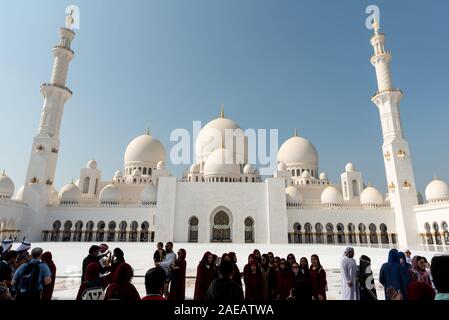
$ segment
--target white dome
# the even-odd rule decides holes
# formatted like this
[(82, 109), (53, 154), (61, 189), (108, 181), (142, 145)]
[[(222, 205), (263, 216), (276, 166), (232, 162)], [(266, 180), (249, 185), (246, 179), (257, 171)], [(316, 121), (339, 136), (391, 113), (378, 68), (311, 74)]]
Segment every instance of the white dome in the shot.
[(287, 171), (287, 167), (285, 163), (283, 162), (279, 162), (278, 165), (278, 171)]
[(245, 165), (243, 170), (244, 174), (253, 174), (255, 172), (255, 168), (250, 164), (247, 164)]
[(198, 164), (192, 164), (192, 166), (190, 168), (190, 173), (194, 174), (198, 174), (200, 171), (200, 165)]
[(81, 180), (77, 179), (74, 184), (78, 187), (79, 187), (80, 183), (80, 181)]
[(124, 176), (122, 171), (121, 170), (117, 170), (114, 174), (114, 178), (123, 178), (123, 176)]
[(148, 134), (144, 134), (133, 139), (128, 145), (125, 152), (124, 159), (125, 165), (138, 162), (139, 163), (156, 165), (160, 161), (165, 161), (165, 150), (163, 146), (159, 140), (155, 138)]
[(351, 163), (347, 163), (345, 167), (345, 171), (348, 172), (352, 172), (356, 171), (355, 166)]
[(293, 186), (290, 186), (285, 189), (286, 194), (286, 199), (288, 204), (301, 204), (303, 200), (303, 199), (302, 195), (297, 188)]
[(15, 200), (19, 201), (23, 201), (23, 198), (24, 186), (21, 186), (18, 190), (15, 197)]
[(426, 186), (425, 193), (426, 199), (431, 202), (434, 201), (445, 200), (449, 199), (449, 187), (447, 183), (441, 180), (437, 179), (435, 179)]
[(0, 198), (4, 197), (5, 198), (10, 198), (13, 196), (15, 188), (15, 186), (12, 180), (3, 172), (4, 173), (0, 173)]
[(360, 199), (362, 205), (374, 205), (379, 206), (377, 205), (382, 205), (384, 201), (382, 195), (376, 188), (369, 186), (363, 190), (361, 194)]
[(323, 191), (321, 195), (321, 200), (322, 204), (331, 205), (339, 205), (343, 203), (343, 198), (341, 193), (336, 187), (332, 186), (327, 186)]
[(315, 167), (318, 167), (318, 161), (319, 159), (317, 151), (313, 144), (308, 140), (302, 137), (294, 136), (289, 139), (283, 143), (278, 152), (277, 160), (280, 162), (284, 162), (287, 166), (292, 165), (303, 165)]
[(81, 191), (75, 184), (71, 183), (66, 185), (60, 190), (58, 198), (59, 198), (59, 202), (73, 202), (77, 203), (80, 201), (81, 197)]
[(301, 175), (301, 177), (305, 179), (309, 179), (310, 177), (310, 172), (307, 170), (305, 170)]
[[(205, 125), (201, 130), (198, 135), (195, 146), (197, 163), (200, 163), (206, 160), (209, 155), (214, 151), (226, 146), (225, 138), (226, 140), (227, 129), (231, 133), (235, 133), (235, 130), (241, 130), (241, 127), (231, 119), (223, 117), (218, 117)], [(238, 136), (233, 138), (233, 145), (236, 155), (238, 154), (238, 157), (233, 158), (236, 159), (243, 160), (243, 162), (247, 162), (247, 136), (244, 137), (244, 145), (242, 150), (240, 139), (239, 140)], [(243, 135), (243, 131), (241, 131), (242, 137)]]
[(100, 193), (99, 197), (101, 202), (120, 202), (121, 198), (121, 194), (120, 190), (117, 186), (113, 184), (108, 184), (110, 185), (105, 186)]
[(141, 193), (141, 201), (144, 202), (156, 202), (157, 200), (157, 189), (153, 184), (149, 184), (148, 186), (147, 184)]
[(328, 178), (327, 179), (327, 174), (325, 172), (321, 172), (319, 176), (319, 179), (322, 180), (327, 180)]
[(97, 169), (97, 163), (93, 158), (91, 161), (90, 159), (87, 163), (87, 168), (92, 169)]
[(141, 171), (137, 168), (132, 171), (132, 176), (140, 176), (141, 175)]
[(159, 161), (157, 164), (156, 168), (157, 170), (161, 170), (165, 169), (165, 161)]
[(231, 151), (221, 148), (211, 153), (207, 159), (204, 166), (204, 176), (212, 176), (235, 177), (240, 177), (240, 165), (233, 163), (233, 155)]

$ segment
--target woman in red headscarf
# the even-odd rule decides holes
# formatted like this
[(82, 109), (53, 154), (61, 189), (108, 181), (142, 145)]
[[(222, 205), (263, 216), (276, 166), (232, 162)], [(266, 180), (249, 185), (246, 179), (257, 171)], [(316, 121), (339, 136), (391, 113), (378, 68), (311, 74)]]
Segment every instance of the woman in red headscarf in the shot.
[(84, 277), (85, 280), (81, 284), (77, 295), (76, 300), (103, 300), (104, 296), (104, 290), (107, 285), (104, 277), (100, 279), (100, 268), (99, 264), (95, 262), (92, 262), (87, 265)]
[(217, 270), (215, 264), (216, 257), (208, 251), (204, 254), (202, 259), (199, 263), (197, 270), (194, 295), (194, 300), (205, 300), (206, 293), (211, 283), (217, 276)]
[(129, 264), (125, 263), (121, 263), (118, 267), (113, 277), (112, 282), (107, 288), (104, 300), (116, 300), (135, 301), (139, 301), (141, 300), (138, 292), (135, 287), (131, 282), (133, 275), (133, 269)]
[(235, 252), (229, 252), (229, 254), (228, 255), (230, 260), (233, 265), (233, 272), (234, 270), (233, 280), (241, 287), (242, 287), (241, 274), (239, 269), (237, 265), (237, 258)]
[(257, 265), (257, 262), (255, 258), (254, 254), (250, 254), (248, 257), (248, 262), (244, 267), (243, 272), (243, 276), (244, 276), (251, 272), (251, 265), (252, 263), (256, 263)]
[(180, 248), (177, 254), (177, 258), (174, 263), (170, 270), (173, 276), (172, 280), (170, 284), (170, 292), (168, 298), (170, 300), (174, 300), (181, 301), (185, 300), (185, 291), (186, 269), (186, 253), (185, 249)]
[(285, 258), (281, 258), (279, 264), (279, 270), (277, 274), (275, 285), (275, 299), (280, 300), (286, 300), (289, 295), (290, 295), (290, 291), (293, 287), (293, 275), (292, 271), (288, 268), (288, 264)]
[(52, 259), (52, 255), (51, 252), (47, 251), (42, 254), (41, 259), (43, 263), (47, 264), (50, 270), (51, 274), (51, 283), (43, 287), (41, 299), (43, 301), (50, 301), (52, 297), (54, 289), (56, 273), (56, 267)]
[(326, 294), (327, 286), (326, 273), (320, 263), (319, 257), (315, 254), (311, 256), (311, 264), (309, 272), (309, 277), (312, 288), (312, 295), (313, 299), (318, 300), (326, 300)]
[(262, 274), (258, 266), (255, 261), (249, 264), (249, 272), (244, 275), (245, 289), (245, 300), (250, 301), (259, 301), (263, 299)]

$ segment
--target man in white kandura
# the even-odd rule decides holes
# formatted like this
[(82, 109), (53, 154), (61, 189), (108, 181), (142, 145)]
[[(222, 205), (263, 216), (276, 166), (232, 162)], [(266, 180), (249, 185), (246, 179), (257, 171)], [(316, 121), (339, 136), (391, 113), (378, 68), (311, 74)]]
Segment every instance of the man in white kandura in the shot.
[(343, 257), (341, 261), (341, 279), (342, 287), (341, 285), (342, 293), (342, 300), (358, 300), (359, 298), (358, 292), (357, 275), (357, 266), (356, 262), (354, 258), (354, 250), (352, 247), (348, 247), (345, 251)]

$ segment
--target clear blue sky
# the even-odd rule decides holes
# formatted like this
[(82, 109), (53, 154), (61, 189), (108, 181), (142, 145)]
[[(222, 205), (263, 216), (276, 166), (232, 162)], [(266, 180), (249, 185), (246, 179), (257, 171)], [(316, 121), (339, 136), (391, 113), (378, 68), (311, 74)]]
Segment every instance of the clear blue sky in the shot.
[[(81, 10), (81, 27), (73, 44), (76, 56), (70, 67), (68, 83), (74, 94), (65, 107), (61, 132), (61, 145), (55, 183), (57, 188), (78, 177), (80, 168), (91, 158), (96, 158), (105, 179), (111, 179), (115, 170), (122, 168), (124, 151), (129, 141), (149, 128), (170, 150), (169, 133), (176, 128), (191, 128), (193, 120), (208, 121), (218, 115), (221, 102), (226, 106), (226, 115), (236, 121), (244, 128), (278, 128), (281, 142), (291, 136), (295, 127), (317, 147), (320, 157), (320, 169), (326, 171), (333, 182), (337, 182), (345, 164), (350, 161), (363, 173), (365, 180), (385, 191), (386, 182), (381, 148), (382, 140), (378, 112), (369, 99), (376, 88), (374, 68), (368, 63), (373, 50), (368, 41), (372, 33), (365, 28), (365, 8), (369, 3), (380, 6), (382, 30), (387, 34), (387, 47), (393, 54), (393, 81), (405, 94), (402, 104), (402, 120), (411, 148), (418, 187), (421, 192), (435, 174), (449, 182), (449, 130), (447, 125), (449, 117), (449, 59), (448, 23), (449, 1), (364, 1), (230, 0), (74, 1), (48, 0), (42, 1), (2, 0), (0, 4), (0, 119), (0, 168), (5, 168), (19, 188), (24, 182), (32, 141), (38, 127), (43, 99), (39, 92), (40, 83), (50, 80), (52, 62), (51, 49), (58, 41), (58, 29), (64, 22), (66, 5), (77, 4)], [(186, 168), (168, 166), (178, 175)]]

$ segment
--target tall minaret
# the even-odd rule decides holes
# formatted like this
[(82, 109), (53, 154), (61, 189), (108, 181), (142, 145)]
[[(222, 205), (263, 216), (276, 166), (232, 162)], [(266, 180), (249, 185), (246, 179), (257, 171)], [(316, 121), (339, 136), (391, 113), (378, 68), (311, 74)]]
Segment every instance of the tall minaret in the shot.
[(57, 160), (60, 145), (59, 134), (64, 106), (65, 102), (71, 97), (72, 93), (66, 86), (67, 74), (69, 63), (74, 57), (74, 53), (70, 47), (75, 34), (70, 28), (73, 22), (71, 13), (66, 19), (66, 25), (60, 29), (59, 33), (60, 37), (60, 42), (53, 49), (54, 60), (52, 74), (50, 83), (46, 83), (42, 84), (40, 90), (44, 97), (44, 100), (38, 132), (34, 139), (25, 184), (25, 189), (29, 188), (34, 185), (46, 186), (50, 190), (54, 180)]
[(385, 39), (385, 35), (379, 32), (379, 23), (375, 20), (373, 25), (374, 27), (374, 34), (371, 38), (371, 44), (374, 49), (374, 54), (370, 60), (376, 71), (378, 90), (373, 96), (371, 100), (375, 103), (379, 110), (383, 135), (383, 153), (391, 205), (394, 209), (398, 242), (401, 247), (418, 245), (418, 233), (416, 217), (412, 208), (417, 204), (417, 194), (410, 152), (408, 143), (404, 136), (400, 118), (400, 112), (399, 107), (402, 96), (402, 91), (393, 87), (390, 68), (390, 63), (392, 56), (384, 47)]

